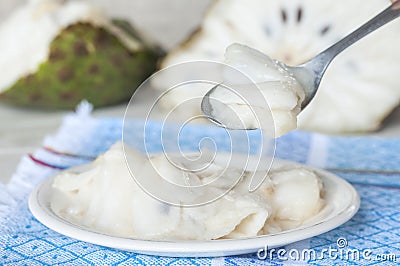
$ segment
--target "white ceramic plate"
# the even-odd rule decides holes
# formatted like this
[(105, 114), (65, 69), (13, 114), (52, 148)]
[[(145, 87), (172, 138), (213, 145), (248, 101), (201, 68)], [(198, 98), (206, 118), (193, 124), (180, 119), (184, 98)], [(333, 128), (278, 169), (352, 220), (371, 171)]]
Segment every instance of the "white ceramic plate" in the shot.
[[(116, 237), (97, 232), (89, 228), (73, 224), (59, 217), (51, 210), (50, 205), (51, 185), (54, 178), (49, 178), (42, 183), (31, 193), (29, 201), (29, 207), (33, 215), (42, 223), (51, 229), (69, 237), (99, 245), (143, 254), (178, 257), (198, 257), (219, 256), (236, 255), (256, 252), (260, 249), (266, 247), (271, 248), (285, 245), (321, 234), (337, 227), (349, 220), (358, 210), (360, 202), (359, 196), (355, 189), (346, 181), (332, 174), (322, 170), (312, 169), (318, 173), (324, 183), (326, 204), (319, 214), (308, 221), (301, 227), (296, 229), (275, 234), (243, 239), (236, 239), (205, 241), (162, 241), (144, 240)], [(274, 164), (279, 160), (275, 159)]]

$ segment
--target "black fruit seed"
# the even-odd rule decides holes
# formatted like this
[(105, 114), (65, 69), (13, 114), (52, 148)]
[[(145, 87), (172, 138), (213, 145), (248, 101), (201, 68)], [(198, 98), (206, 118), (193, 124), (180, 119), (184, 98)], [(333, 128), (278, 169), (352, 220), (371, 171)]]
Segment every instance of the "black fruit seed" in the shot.
[(297, 21), (298, 23), (301, 22), (303, 15), (303, 9), (300, 7), (298, 7), (297, 12)]
[(327, 25), (321, 29), (320, 34), (322, 36), (326, 34), (330, 29), (330, 27), (331, 26)]
[(287, 19), (287, 13), (285, 9), (281, 9), (281, 18), (283, 23), (286, 23)]

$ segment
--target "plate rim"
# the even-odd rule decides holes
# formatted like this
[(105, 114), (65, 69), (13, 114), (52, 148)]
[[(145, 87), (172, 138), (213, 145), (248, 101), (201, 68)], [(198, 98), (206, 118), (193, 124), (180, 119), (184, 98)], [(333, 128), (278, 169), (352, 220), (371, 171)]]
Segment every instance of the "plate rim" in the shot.
[(264, 235), (240, 239), (227, 239), (199, 241), (193, 240), (150, 240), (126, 238), (108, 235), (104, 233), (88, 230), (81, 226), (72, 223), (56, 215), (44, 202), (40, 201), (39, 193), (51, 187), (51, 183), (55, 176), (51, 176), (42, 181), (30, 194), (28, 202), (29, 209), (34, 217), (41, 223), (50, 229), (69, 237), (96, 245), (148, 255), (152, 255), (172, 257), (212, 257), (247, 254), (256, 252), (266, 246), (273, 248), (279, 247), (325, 233), (338, 227), (352, 218), (358, 212), (360, 205), (360, 196), (354, 187), (348, 182), (342, 178), (325, 170), (303, 165), (303, 166), (316, 172), (324, 179), (328, 179), (334, 182), (343, 189), (347, 189), (351, 194), (346, 206), (339, 212), (333, 216), (311, 225), (281, 232), (276, 234)]

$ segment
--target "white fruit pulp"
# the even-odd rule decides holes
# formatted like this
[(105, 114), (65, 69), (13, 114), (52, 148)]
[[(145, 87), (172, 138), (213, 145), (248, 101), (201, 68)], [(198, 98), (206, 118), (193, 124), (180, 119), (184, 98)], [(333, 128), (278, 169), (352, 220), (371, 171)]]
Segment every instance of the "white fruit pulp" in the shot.
[[(212, 115), (218, 121), (229, 128), (238, 129), (248, 129), (261, 128), (266, 130), (272, 135), (278, 137), (297, 127), (297, 116), (301, 109), (301, 104), (304, 99), (305, 93), (303, 88), (300, 84), (294, 77), (291, 72), (286, 69), (284, 64), (271, 59), (263, 53), (246, 46), (238, 44), (233, 44), (226, 49), (225, 58), (225, 62), (228, 66), (224, 72), (224, 86), (219, 86), (210, 96), (210, 103), (212, 107)], [(233, 71), (230, 67), (231, 67), (239, 71)], [(237, 72), (242, 72), (242, 76)]]
[[(218, 191), (225, 192), (230, 183), (231, 176), (244, 171), (233, 162), (232, 166), (226, 167), (224, 163), (228, 157), (223, 156), (214, 160), (205, 171), (191, 172), (189, 177), (167, 160), (164, 154), (155, 155), (149, 158), (125, 145), (124, 154), (121, 142), (117, 144), (91, 164), (88, 170), (78, 173), (72, 170), (61, 173), (54, 179), (51, 203), (51, 208), (56, 214), (73, 223), (85, 226), (94, 230), (117, 236), (145, 239), (183, 239), (204, 240), (249, 237), (282, 231), (300, 226), (306, 220), (319, 212), (324, 202), (321, 196), (322, 184), (319, 177), (312, 171), (298, 166), (286, 165), (272, 169), (261, 186), (254, 192), (248, 192), (248, 181), (254, 166), (251, 162), (240, 182), (224, 196), (210, 203), (194, 207), (173, 206), (160, 201), (143, 191), (131, 176), (125, 163), (125, 154), (136, 163), (135, 171), (152, 180), (161, 192), (165, 192), (164, 180), (186, 185), (188, 177), (191, 184), (199, 185), (211, 184), (209, 191)], [(182, 188), (169, 192), (177, 196), (186, 188)], [(209, 180), (221, 174), (213, 184)], [(204, 197), (200, 194), (193, 194), (192, 197)], [(268, 169), (261, 169), (265, 174)]]

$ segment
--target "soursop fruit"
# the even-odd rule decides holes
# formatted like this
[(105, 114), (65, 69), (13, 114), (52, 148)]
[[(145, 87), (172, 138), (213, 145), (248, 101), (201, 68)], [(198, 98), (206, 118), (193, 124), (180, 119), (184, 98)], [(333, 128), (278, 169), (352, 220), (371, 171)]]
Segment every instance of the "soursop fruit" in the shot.
[(137, 86), (153, 72), (156, 66), (160, 53), (156, 47), (140, 39), (130, 25), (122, 21), (112, 21), (98, 9), (86, 2), (82, 1), (33, 0), (15, 12), (7, 21), (0, 26), (0, 50), (3, 54), (0, 58), (0, 100), (18, 105), (51, 108), (72, 108), (83, 99), (90, 101), (96, 107), (114, 104), (130, 99)]
[[(222, 61), (225, 48), (232, 43), (241, 43), (261, 51), (271, 57), (290, 65), (296, 65), (306, 61), (340, 39), (371, 18), (390, 4), (390, 0), (370, 0), (367, 5), (363, 0), (348, 0), (344, 5), (333, 0), (314, 1), (310, 0), (218, 0), (209, 10), (199, 30), (178, 48), (170, 52), (162, 63), (162, 67), (192, 60), (205, 60)], [(311, 103), (299, 116), (299, 127), (309, 130), (332, 133), (364, 132), (377, 129), (386, 116), (400, 103), (400, 84), (396, 77), (400, 70), (400, 33), (400, 19), (385, 26), (346, 50), (335, 59), (327, 70), (315, 99)], [(204, 95), (209, 87), (197, 87), (192, 90), (184, 90), (165, 95), (162, 103), (168, 108), (177, 105), (179, 101)], [(164, 90), (162, 78), (154, 82), (155, 87)], [(193, 106), (192, 113), (199, 113), (199, 107)], [(196, 77), (194, 73), (183, 73), (183, 75)]]

